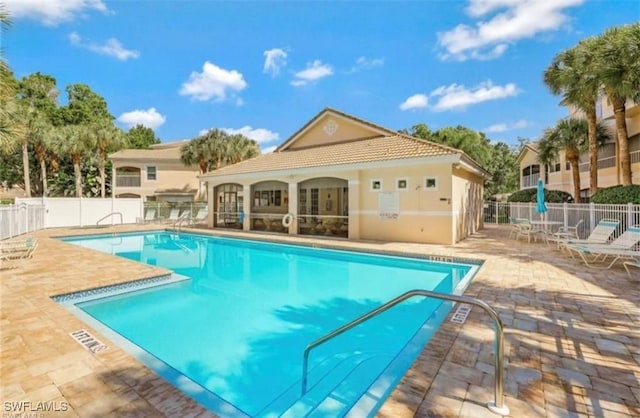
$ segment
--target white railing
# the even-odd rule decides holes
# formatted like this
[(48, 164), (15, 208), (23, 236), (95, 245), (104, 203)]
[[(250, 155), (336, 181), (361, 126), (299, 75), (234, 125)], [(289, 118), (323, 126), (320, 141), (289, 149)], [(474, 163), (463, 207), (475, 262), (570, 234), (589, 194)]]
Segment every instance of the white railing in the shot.
[(636, 163), (640, 163), (640, 150), (638, 151), (636, 151), (630, 152), (630, 158), (631, 164)]
[(44, 228), (44, 218), (45, 210), (43, 205), (28, 205), (24, 203), (0, 206), (0, 239), (4, 239), (9, 238), (33, 231), (39, 230)]
[(138, 174), (116, 174), (116, 187), (141, 187), (141, 176)]
[(536, 187), (537, 186), (537, 182), (541, 175), (537, 174), (533, 174), (533, 175), (522, 176), (521, 183), (521, 188), (523, 189), (527, 188)]
[[(640, 224), (640, 205), (626, 204), (598, 204), (590, 203), (586, 204), (568, 203), (546, 203), (548, 210), (544, 215), (544, 220), (548, 221), (561, 222), (561, 226), (574, 226), (582, 219), (579, 232), (581, 237), (586, 237), (601, 219), (615, 219), (620, 221), (620, 226), (616, 234), (622, 233), (629, 226)], [(484, 202), (484, 224), (508, 224), (511, 218), (523, 218), (533, 220), (539, 220), (542, 216), (536, 212), (536, 203), (496, 202)]]

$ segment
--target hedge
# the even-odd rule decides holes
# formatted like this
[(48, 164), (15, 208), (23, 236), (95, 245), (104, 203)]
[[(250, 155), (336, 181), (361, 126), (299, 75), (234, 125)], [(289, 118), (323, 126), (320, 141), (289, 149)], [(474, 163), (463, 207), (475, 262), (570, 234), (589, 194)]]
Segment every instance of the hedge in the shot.
[(625, 204), (629, 203), (636, 204), (640, 204), (640, 185), (619, 186), (621, 185), (600, 189), (591, 197), (591, 202), (602, 204)]
[[(557, 190), (545, 190), (545, 201), (548, 203), (571, 203), (574, 201), (572, 196), (568, 193), (563, 191)], [(516, 192), (511, 195), (508, 200), (510, 202), (537, 202), (537, 188), (532, 188), (528, 189), (524, 189)]]

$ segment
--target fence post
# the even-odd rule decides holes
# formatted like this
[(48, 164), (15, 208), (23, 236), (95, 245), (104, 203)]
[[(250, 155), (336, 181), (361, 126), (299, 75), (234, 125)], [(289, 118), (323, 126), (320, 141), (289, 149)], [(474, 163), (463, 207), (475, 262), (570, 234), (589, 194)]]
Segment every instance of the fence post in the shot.
[(631, 202), (628, 202), (627, 205), (627, 227), (630, 227), (634, 225), (633, 214), (632, 209), (633, 211), (633, 206)]
[(569, 203), (565, 202), (563, 204), (563, 224), (564, 228), (567, 228), (568, 226), (568, 204)]
[(594, 229), (596, 224), (595, 217), (595, 204), (592, 202), (590, 202), (589, 205), (589, 211), (590, 227), (590, 231), (594, 231), (592, 230)]

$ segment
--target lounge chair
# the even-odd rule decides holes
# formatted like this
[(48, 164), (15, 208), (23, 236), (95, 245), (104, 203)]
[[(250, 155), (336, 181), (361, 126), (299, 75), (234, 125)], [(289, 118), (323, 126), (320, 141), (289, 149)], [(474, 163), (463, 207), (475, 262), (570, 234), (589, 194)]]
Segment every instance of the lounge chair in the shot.
[(38, 243), (35, 238), (30, 238), (25, 240), (20, 240), (0, 241), (0, 261), (4, 261), (24, 259), (28, 259), (32, 257), (37, 247)]
[(608, 219), (602, 219), (596, 226), (586, 239), (568, 239), (558, 243), (558, 246), (562, 249), (569, 245), (598, 245), (607, 244), (618, 227), (621, 221)]
[(151, 223), (156, 221), (156, 209), (147, 209), (144, 217), (141, 221), (143, 222), (141, 223)]
[(561, 244), (567, 241), (580, 241), (579, 228), (583, 221), (581, 218), (574, 226), (561, 227), (554, 233), (552, 233), (547, 236), (547, 241), (554, 241), (557, 243), (557, 247), (560, 248)]
[(170, 211), (169, 217), (165, 219), (165, 222), (168, 223), (173, 223), (177, 222), (180, 218), (181, 213), (180, 209), (175, 208)]
[[(637, 248), (640, 246), (640, 225), (634, 225), (609, 244), (575, 244), (569, 243), (564, 246), (568, 249), (571, 255), (575, 254), (579, 255), (584, 263), (589, 266), (596, 262), (604, 262), (610, 257), (614, 258), (605, 268), (610, 268), (614, 265), (616, 261), (623, 259), (629, 259), (634, 261), (640, 259), (640, 249)], [(587, 256), (592, 256), (591, 260), (587, 260)]]
[(206, 222), (206, 221), (208, 217), (208, 207), (204, 207), (204, 208), (199, 209), (195, 217), (192, 217), (190, 223), (192, 225), (200, 224)]
[[(626, 271), (629, 276), (629, 278), (633, 278), (631, 272), (630, 267), (634, 267), (640, 270), (640, 258), (636, 260), (632, 260), (626, 261), (623, 264), (623, 265)], [(636, 279), (640, 278), (640, 271), (639, 271), (635, 277)]]

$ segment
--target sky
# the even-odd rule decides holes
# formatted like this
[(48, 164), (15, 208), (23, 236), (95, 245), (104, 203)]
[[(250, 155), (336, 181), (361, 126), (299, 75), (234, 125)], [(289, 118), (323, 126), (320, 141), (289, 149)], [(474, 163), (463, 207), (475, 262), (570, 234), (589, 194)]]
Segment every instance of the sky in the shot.
[(408, 129), (423, 122), (433, 130), (460, 125), (485, 133), (493, 142), (502, 141), (515, 146), (519, 137), (534, 139), (568, 113), (542, 83), (543, 73), (556, 54), (577, 44), (582, 39), (603, 33), (606, 28), (640, 21), (640, 0), (598, 0), (334, 1), (88, 0), (3, 0), (14, 25), (2, 33), (0, 41), (5, 57), (18, 79), (38, 71), (56, 78), (62, 106), (66, 101), (65, 87), (80, 82), (105, 98), (117, 125), (126, 130), (138, 123), (150, 127), (163, 142), (192, 139), (214, 127), (240, 133), (258, 141), (264, 153), (283, 142), (327, 106), (393, 130)]

